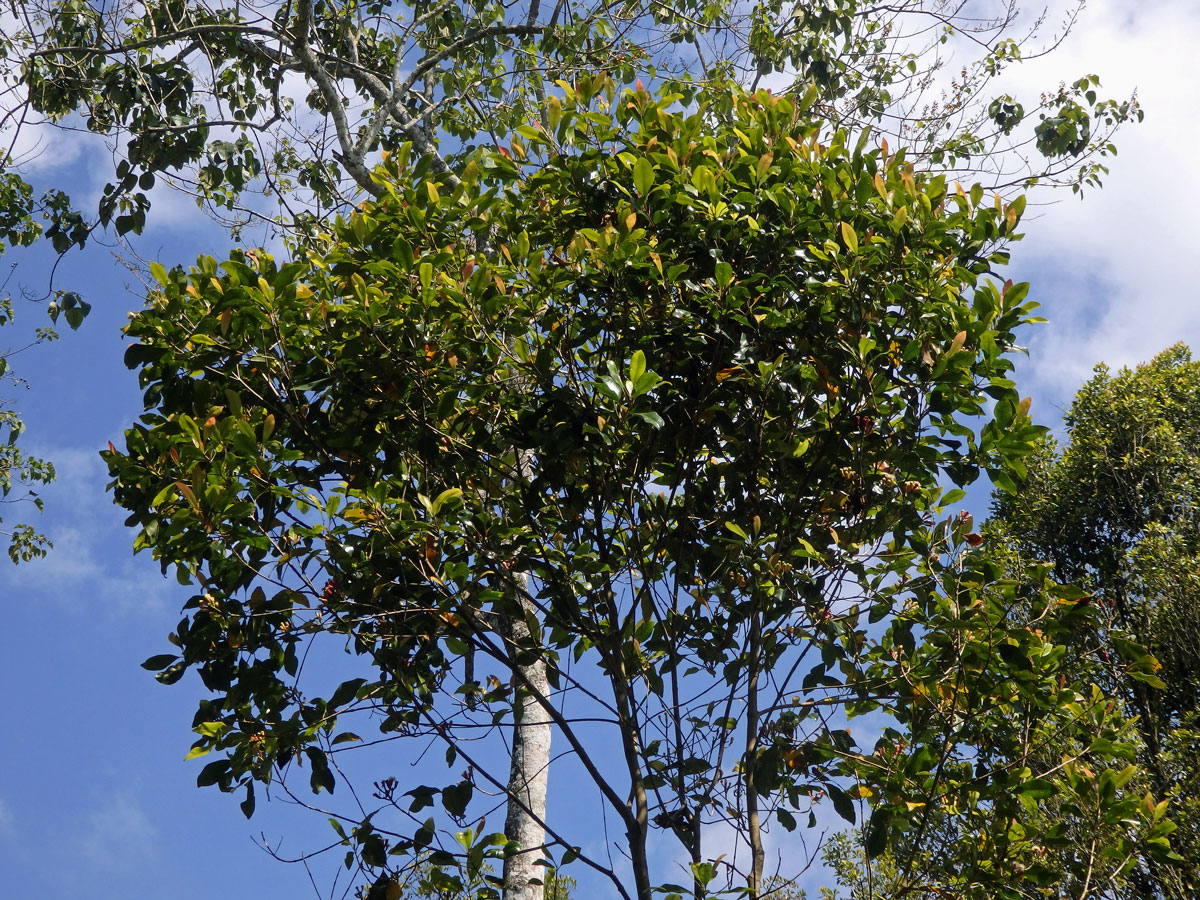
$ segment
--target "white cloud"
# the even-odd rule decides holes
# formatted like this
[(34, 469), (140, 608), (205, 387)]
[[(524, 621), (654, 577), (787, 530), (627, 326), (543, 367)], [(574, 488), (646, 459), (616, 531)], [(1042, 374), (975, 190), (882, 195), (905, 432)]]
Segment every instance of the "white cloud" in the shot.
[(1200, 43), (1200, 7), (1180, 1), (1144, 5), (1123, 0), (1100, 0), (1089, 6), (1067, 46), (1019, 71), (1022, 82), (1032, 86), (1093, 72), (1100, 74), (1106, 95), (1121, 96), (1136, 90), (1146, 112), (1146, 122), (1122, 130), (1116, 141), (1119, 151), (1103, 190), (1090, 192), (1081, 203), (1071, 197), (1026, 218), (1026, 239), (1014, 255), (1014, 274), (1033, 283), (1033, 296), (1041, 301), (1052, 323), (1028, 335), (1032, 359), (1021, 368), (1037, 393), (1056, 406), (1064, 406), (1097, 361), (1119, 366), (1138, 363), (1180, 339), (1200, 346), (1200, 313), (1193, 270), (1197, 252), (1193, 217), (1200, 204), (1200, 179), (1196, 179), (1194, 157), (1200, 136), (1200, 102), (1189, 79), (1177, 75)]
[(118, 792), (105, 799), (100, 806), (86, 814), (83, 820), (78, 845), (82, 857), (99, 868), (111, 871), (124, 871), (144, 864), (158, 854), (157, 838), (159, 832), (137, 799), (127, 792)]
[(114, 507), (106, 492), (107, 471), (94, 449), (37, 449), (29, 451), (54, 462), (58, 476), (56, 482), (40, 491), (46, 502), (46, 515), (32, 523), (50, 537), (55, 547), (45, 559), (17, 566), (4, 576), (14, 593), (40, 596), (57, 603), (98, 605), (114, 615), (163, 612), (170, 604), (163, 601), (172, 594), (172, 583), (163, 578), (158, 567), (144, 554), (135, 558), (131, 552), (133, 532), (124, 528), (122, 513)]

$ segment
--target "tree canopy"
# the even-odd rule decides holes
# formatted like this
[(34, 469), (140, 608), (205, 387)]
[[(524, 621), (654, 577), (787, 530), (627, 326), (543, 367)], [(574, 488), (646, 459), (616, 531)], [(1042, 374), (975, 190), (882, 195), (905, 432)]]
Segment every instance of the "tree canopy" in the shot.
[[(387, 883), (414, 853), (452, 890), (480, 874), (490, 857), (529, 853), (600, 872), (621, 897), (766, 893), (765, 830), (812, 828), (825, 808), (863, 826), (868, 859), (907, 838), (963, 861), (936, 889), (965, 897), (1054, 896), (1045, 847), (1067, 837), (1026, 830), (1052, 802), (1077, 802), (1119, 823), (1106, 846), (1072, 858), (1081, 876), (1100, 857), (1165, 852), (1161, 806), (1124, 792), (1132, 744), (1106, 695), (1070, 662), (1066, 644), (1099, 610), (1045, 577), (1010, 578), (966, 517), (944, 512), (982, 471), (1008, 484), (1042, 437), (1009, 378), (1016, 329), (1032, 315), (1026, 286), (995, 279), (1024, 207), (926, 174), (866, 132), (828, 132), (813, 89), (801, 99), (721, 91), (683, 109), (680, 94), (622, 90), (604, 75), (579, 78), (510, 149), (475, 148), (454, 175), (406, 142), (376, 174), (374, 199), (281, 263), (261, 250), (154, 273), (160, 287), (128, 326), (148, 412), (105, 457), (142, 548), (197, 588), (165, 654), (146, 661), (169, 684), (193, 668), (213, 695), (197, 709), (194, 757), (215, 754), (199, 781), (243, 794), (250, 815), (256, 782), (332, 795), (357, 754), (383, 753), (369, 809), (347, 804), (331, 821), (363, 884)], [(530, 712), (551, 721), (577, 798), (614, 817), (628, 868), (584, 848), (577, 819), (549, 817), (544, 849), (483, 828), (508, 785), (507, 742)], [(689, 863), (687, 884), (665, 883), (647, 848), (653, 833), (674, 836)], [(446, 767), (399, 780), (392, 773), (418, 735), (444, 746)], [(735, 831), (747, 853), (721, 860), (705, 844), (715, 823)], [(358, 673), (347, 680), (305, 660), (343, 651)], [(1133, 653), (1121, 666), (1149, 678), (1152, 660)], [(544, 689), (525, 674), (534, 660), (547, 672)]]
[[(160, 0), (95, 4), (80, 0), (21, 0), (0, 23), (0, 129), (8, 148), (0, 156), (0, 250), (31, 245), (44, 237), (61, 255), (106, 234), (121, 237), (144, 232), (153, 200), (163, 189), (183, 191), (226, 226), (235, 242), (252, 227), (251, 244), (276, 228), (295, 237), (322, 231), (330, 218), (380, 190), (370, 173), (383, 155), (408, 142), (444, 174), (459, 174), (477, 146), (501, 147), (534, 123), (549, 131), (552, 103), (562, 100), (557, 85), (599, 71), (628, 86), (640, 77), (688, 94), (701, 86), (771, 85), (798, 95), (815, 89), (814, 108), (827, 129), (873, 127), (907, 150), (913, 164), (1002, 188), (1041, 183), (1098, 185), (1116, 128), (1142, 116), (1135, 99), (1103, 99), (1095, 74), (1029, 97), (998, 93), (992, 82), (1010, 67), (1054, 49), (1074, 20), (1075, 8), (1060, 32), (1044, 33), (1041, 19), (1025, 24), (1014, 0), (996, 6), (972, 0), (912, 0), (881, 6), (846, 0), (810, 4), (767, 0), (746, 6), (721, 0), (573, 4), (471, 0), (430, 4), (349, 0), (302, 0), (281, 4)], [(30, 167), (52, 130), (78, 141), (90, 133), (110, 148), (113, 165), (95, 208), (87, 208), (61, 184), (44, 184)], [(79, 285), (61, 284), (55, 268), (32, 292), (47, 299), (50, 316), (77, 328), (92, 306)], [(23, 484), (40, 479), (9, 461), (4, 470)], [(19, 557), (37, 545), (23, 526)]]
[[(1200, 603), (1196, 589), (1195, 564), (1200, 541), (1197, 488), (1200, 483), (1200, 368), (1184, 345), (1175, 345), (1142, 366), (1113, 373), (1103, 365), (1078, 392), (1065, 420), (1069, 439), (1063, 448), (1049, 441), (1040, 450), (1020, 493), (997, 496), (994, 513), (1000, 530), (1025, 557), (1053, 562), (1056, 577), (1087, 589), (1103, 612), (1103, 629), (1076, 641), (1108, 690), (1121, 699), (1127, 715), (1135, 720), (1146, 787), (1171, 801), (1170, 816), (1180, 827), (1174, 843), (1183, 860), (1172, 866), (1143, 861), (1129, 897), (1187, 897), (1195, 895), (1200, 857), (1196, 828), (1197, 764), (1200, 759)], [(1123, 675), (1129, 638), (1152, 651), (1161, 667), (1150, 683)]]

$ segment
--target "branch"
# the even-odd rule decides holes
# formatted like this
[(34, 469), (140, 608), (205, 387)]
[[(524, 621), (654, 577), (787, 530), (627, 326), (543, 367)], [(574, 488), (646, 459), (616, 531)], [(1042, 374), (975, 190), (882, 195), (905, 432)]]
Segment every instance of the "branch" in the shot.
[(382, 197), (385, 193), (384, 189), (374, 181), (352, 139), (342, 99), (330, 75), (320, 63), (308, 42), (312, 27), (313, 0), (299, 0), (297, 8), (296, 33), (293, 42), (293, 49), (304, 71), (316, 82), (333, 121), (342, 153), (334, 156), (340, 160), (357, 184), (364, 190), (376, 197)]

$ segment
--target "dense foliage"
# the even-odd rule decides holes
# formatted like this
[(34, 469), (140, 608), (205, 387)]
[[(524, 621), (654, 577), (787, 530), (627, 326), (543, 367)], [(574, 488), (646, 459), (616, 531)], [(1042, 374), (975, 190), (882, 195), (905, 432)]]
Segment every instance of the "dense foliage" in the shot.
[[(1120, 823), (1102, 853), (1161, 852), (1160, 806), (1120, 792), (1133, 750), (1108, 698), (1071, 664), (1066, 645), (1099, 611), (1045, 577), (1011, 579), (964, 515), (942, 519), (944, 481), (966, 486), (986, 470), (1001, 485), (1020, 477), (1041, 435), (1008, 377), (1015, 330), (1031, 316), (1026, 286), (994, 280), (1023, 207), (928, 176), (866, 132), (825, 135), (813, 101), (722, 93), (681, 112), (678, 95), (620, 91), (600, 75), (562, 86), (543, 127), (522, 128), (510, 151), (475, 150), (455, 177), (403, 145), (376, 177), (377, 197), (285, 264), (260, 251), (155, 274), (161, 287), (128, 327), (146, 395), (147, 415), (105, 456), (142, 547), (197, 587), (168, 654), (147, 661), (168, 684), (194, 668), (212, 694), (197, 710), (195, 756), (216, 753), (200, 781), (244, 793), (249, 815), (257, 782), (295, 784), (301, 760), (312, 791), (333, 793), (357, 752), (372, 758), (375, 808), (342, 807), (332, 822), (365, 884), (387, 882), (412, 857), (432, 861), (449, 890), (479, 876), (490, 856), (532, 851), (601, 872), (622, 897), (766, 891), (763, 831), (815, 825), (824, 806), (864, 826), (868, 860), (905, 840), (961, 861), (933, 891), (968, 897), (1054, 896), (1045, 846), (1066, 843), (1064, 830), (1032, 831), (1051, 803), (1075, 803)], [(520, 847), (482, 824), (507, 781), (506, 738), (531, 710), (551, 721), (573, 776), (574, 815), (549, 818), (545, 848)], [(628, 869), (583, 848), (580, 812), (592, 804), (620, 823)], [(652, 833), (673, 835), (690, 861), (689, 884), (664, 886), (647, 849)], [(401, 781), (394, 774), (432, 738), (444, 746), (448, 773), (426, 764)], [(716, 859), (705, 843), (717, 822), (735, 831), (749, 855)], [(1142, 652), (1121, 666), (1148, 679), (1152, 663)], [(335, 666), (304, 662), (341, 649), (353, 659)], [(547, 689), (524, 675), (534, 659), (546, 666)]]
[[(1200, 368), (1186, 347), (1177, 344), (1142, 366), (1113, 373), (1102, 365), (1078, 393), (1066, 419), (1069, 441), (1061, 449), (1051, 442), (1042, 447), (1019, 494), (998, 497), (995, 510), (998, 528), (1026, 558), (1051, 560), (1057, 577), (1080, 584), (1103, 612), (1103, 628), (1074, 641), (1107, 690), (1121, 699), (1126, 714), (1136, 722), (1143, 787), (1171, 800), (1168, 817), (1180, 826), (1173, 840), (1182, 859), (1172, 866), (1143, 859), (1123, 897), (1194, 897), (1200, 881), (1200, 836), (1197, 832), (1200, 749), (1200, 601), (1195, 572), (1200, 543)], [(1130, 637), (1151, 650), (1161, 666), (1153, 682), (1129, 679), (1123, 672)]]
[[(0, 158), (0, 252), (46, 239), (59, 254), (87, 246), (99, 235), (141, 234), (161, 188), (189, 193), (239, 241), (247, 226), (309, 235), (365, 195), (379, 192), (370, 172), (383, 154), (409, 141), (444, 173), (459, 173), (464, 149), (501, 146), (517, 128), (548, 117), (556, 80), (602, 71), (629, 85), (639, 76), (682, 86), (771, 83), (801, 92), (814, 87), (821, 116), (829, 127), (874, 125), (902, 138), (917, 166), (982, 173), (991, 185), (1062, 183), (1077, 189), (1100, 182), (1114, 129), (1141, 115), (1137, 102), (1102, 99), (1094, 74), (1029, 98), (995, 93), (990, 83), (1009, 67), (1053, 49), (1063, 34), (1039, 35), (1039, 24), (1022, 22), (1014, 0), (980, 13), (977, 3), (909, 0), (881, 7), (850, 0), (794, 4), (773, 0), (747, 5), (711, 0), (676, 3), (557, 3), (469, 0), (434, 4), (351, 0), (302, 0), (284, 5), (200, 0), (117, 0), (98, 5), (81, 0), (20, 0), (0, 22), (0, 128), (7, 150)], [(38, 154), (60, 142), (113, 159), (103, 187), (46, 182), (36, 176)], [(60, 282), (54, 265), (30, 289), (48, 299), (49, 314), (77, 328), (95, 300)], [(34, 486), (50, 469), (27, 470), (16, 453), (16, 412), (5, 410), (5, 481)], [(41, 552), (35, 532), (20, 526), (14, 559)], [(95, 207), (82, 206), (72, 190), (100, 197)]]

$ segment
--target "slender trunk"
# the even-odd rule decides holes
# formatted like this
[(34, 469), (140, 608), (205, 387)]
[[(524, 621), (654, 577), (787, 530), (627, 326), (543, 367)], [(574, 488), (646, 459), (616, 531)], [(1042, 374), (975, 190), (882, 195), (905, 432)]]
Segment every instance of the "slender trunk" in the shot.
[(611, 647), (608, 656), (613, 670), (612, 681), (626, 764), (631, 779), (629, 803), (632, 815), (626, 817), (626, 831), (630, 861), (633, 871), (637, 900), (651, 900), (652, 894), (647, 852), (648, 818), (649, 804), (642, 774), (641, 744), (633, 696), (630, 690), (630, 682), (621, 649)]
[(745, 744), (745, 753), (743, 765), (747, 815), (748, 835), (751, 851), (751, 866), (747, 881), (749, 900), (759, 900), (762, 888), (762, 879), (765, 857), (762, 839), (755, 774), (759, 721), (758, 699), (759, 679), (759, 656), (761, 652), (761, 620), (759, 612), (753, 612), (750, 623)]
[[(544, 660), (540, 657), (528, 664), (517, 664), (516, 657), (520, 646), (529, 644), (530, 630), (523, 619), (504, 617), (499, 624), (499, 631), (505, 639), (518, 677), (514, 681), (514, 720), (505, 833), (508, 840), (517, 844), (518, 851), (504, 859), (503, 872), (503, 900), (543, 900), (546, 869), (537, 863), (544, 855), (545, 833), (540, 823), (545, 821), (548, 772), (550, 759), (551, 731), (550, 717), (542, 708), (537, 696), (548, 697), (550, 692)], [(528, 585), (528, 576), (517, 578), (522, 590)]]
[[(520, 648), (529, 644), (532, 635), (526, 622), (537, 617), (529, 596), (531, 580), (529, 571), (515, 574), (515, 594), (523, 615), (519, 617), (499, 616), (496, 629), (507, 645), (513, 672), (513, 725), (509, 779), (506, 789), (508, 798), (504, 832), (507, 840), (517, 845), (516, 852), (505, 857), (502, 874), (502, 900), (543, 900), (546, 866), (536, 864), (544, 857), (547, 787), (551, 742), (551, 714), (541, 706), (550, 696), (545, 660), (540, 653), (531, 663), (518, 663)], [(534, 466), (531, 452), (515, 450), (514, 482), (528, 482)], [(514, 343), (511, 336), (506, 342), (511, 352)]]

